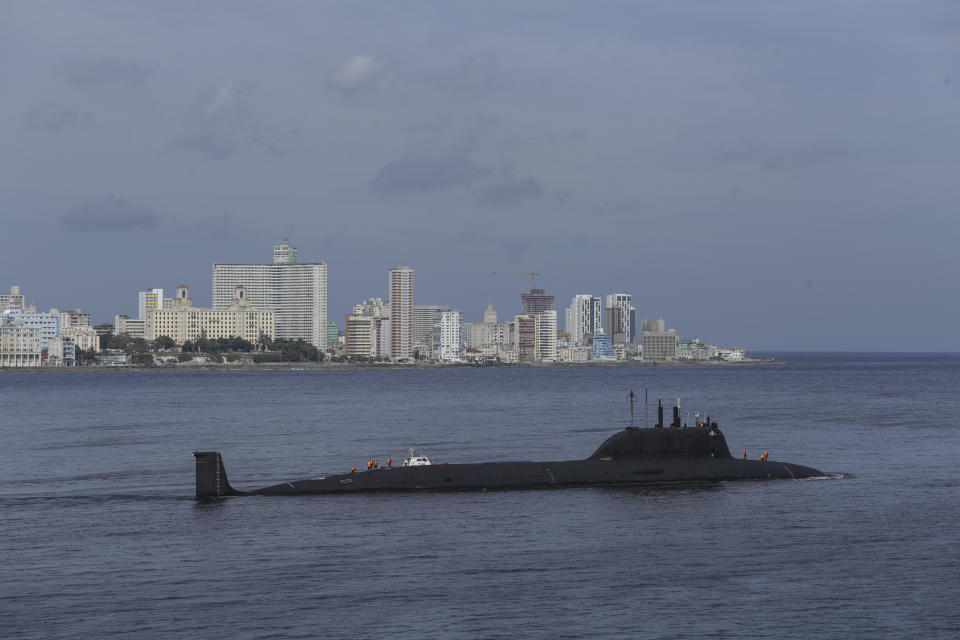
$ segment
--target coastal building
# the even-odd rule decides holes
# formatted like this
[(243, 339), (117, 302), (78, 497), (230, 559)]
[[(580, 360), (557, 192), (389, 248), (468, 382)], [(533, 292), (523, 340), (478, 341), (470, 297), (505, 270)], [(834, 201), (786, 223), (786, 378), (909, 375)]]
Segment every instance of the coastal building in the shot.
[[(637, 341), (636, 325), (636, 310), (631, 304), (632, 295), (625, 293), (613, 293), (606, 296), (606, 309), (617, 308), (621, 309), (620, 331), (614, 331), (608, 327), (606, 333), (613, 336), (617, 333), (624, 333), (624, 338), (622, 343), (632, 343)], [(615, 337), (613, 343), (619, 343)]]
[(25, 297), (21, 292), (19, 285), (10, 285), (10, 294), (0, 294), (0, 313), (13, 310), (26, 311)]
[(532, 363), (538, 361), (540, 353), (540, 341), (541, 337), (540, 326), (540, 314), (518, 315), (514, 317), (514, 350), (517, 355), (517, 361), (523, 363)]
[(718, 348), (702, 342), (697, 336), (693, 338), (679, 340), (678, 343), (676, 356), (678, 360), (683, 360), (702, 361), (714, 359), (718, 357)]
[(448, 305), (414, 305), (412, 319), (412, 323), (411, 338), (414, 348), (422, 349), (424, 347), (428, 347), (432, 350), (434, 341), (433, 338), (435, 328), (440, 319), (440, 315), (444, 312), (452, 311)]
[(61, 328), (60, 333), (60, 337), (67, 337), (72, 339), (76, 349), (81, 349), (85, 351), (99, 351), (100, 347), (100, 336), (94, 328), (90, 326), (84, 326), (70, 326)]
[(594, 334), (603, 332), (603, 324), (601, 299), (588, 294), (577, 294), (572, 299), (571, 306), (567, 308), (565, 316), (565, 331), (569, 334), (574, 345), (584, 344), (585, 339)]
[(5, 316), (17, 317), (25, 326), (34, 327), (40, 330), (41, 342), (41, 349), (47, 348), (49, 342), (61, 334), (61, 315), (57, 309), (52, 309), (47, 313), (39, 313), (35, 311), (25, 311), (18, 309), (12, 309), (1, 314)]
[(557, 314), (556, 310), (547, 310), (537, 314), (539, 321), (539, 340), (537, 361), (542, 362), (553, 362), (557, 360)]
[(325, 347), (327, 343), (327, 266), (326, 262), (303, 263), (297, 262), (298, 250), (285, 239), (283, 243), (274, 247), (274, 263), (264, 264), (214, 263), (213, 268), (213, 310), (224, 310), (232, 305), (234, 292), (238, 285), (243, 285), (246, 292), (246, 299), (250, 307), (274, 313), (276, 338), (305, 340), (317, 347)]
[(627, 325), (622, 307), (618, 306), (608, 307), (604, 310), (604, 325), (606, 329), (606, 334), (610, 336), (613, 344), (625, 344), (628, 339), (628, 335)]
[(374, 316), (347, 314), (345, 318), (345, 331), (344, 354), (349, 358), (373, 358), (378, 354), (378, 344), (375, 326), (375, 320)]
[(644, 318), (641, 324), (642, 328), (642, 332), (664, 332), (665, 330), (664, 318), (650, 319)]
[(391, 346), (390, 355), (395, 361), (411, 357), (413, 350), (412, 332), (413, 328), (414, 294), (414, 270), (408, 266), (397, 266), (389, 271), (390, 333)]
[(137, 319), (145, 321), (149, 312), (155, 310), (163, 308), (164, 300), (164, 293), (162, 288), (149, 288), (144, 291), (138, 292), (138, 314)]
[(42, 362), (41, 331), (39, 327), (26, 324), (22, 318), (15, 314), (2, 314), (0, 318), (0, 367), (30, 367), (41, 366)]
[(603, 334), (595, 334), (592, 340), (592, 359), (605, 361), (610, 360), (615, 360), (616, 356), (610, 336)]
[(58, 336), (54, 339), (49, 341), (47, 351), (46, 366), (73, 366), (76, 364), (75, 351), (75, 344), (73, 338), (66, 336)]
[(371, 297), (353, 306), (352, 314), (373, 317), (389, 317), (389, 303), (378, 297)]
[(256, 309), (248, 300), (245, 287), (241, 285), (236, 286), (230, 305), (225, 308), (197, 308), (188, 303), (191, 299), (185, 286), (178, 287), (178, 298), (179, 304), (173, 307), (155, 310), (149, 313), (145, 327), (145, 339), (151, 341), (160, 336), (167, 336), (179, 344), (202, 337), (209, 339), (236, 337), (255, 343), (263, 336), (271, 340), (277, 337), (275, 329), (275, 315), (273, 311)]
[(461, 312), (457, 310), (440, 312), (434, 334), (436, 343), (435, 354), (436, 359), (442, 362), (462, 362), (462, 333), (463, 317)]
[(745, 349), (738, 347), (721, 347), (723, 346), (717, 348), (719, 358), (726, 361), (741, 361), (745, 359)]
[[(122, 314), (120, 315), (115, 315), (114, 330), (117, 335), (122, 334), (126, 334), (131, 337), (145, 339), (146, 333), (146, 319), (132, 318)], [(151, 313), (156, 310), (150, 310)]]
[(109, 336), (113, 335), (115, 328), (115, 324), (106, 323), (102, 323), (93, 327), (98, 336), (102, 338), (105, 336)]
[(642, 332), (642, 359), (645, 361), (670, 361), (676, 359), (677, 355), (678, 337), (675, 330), (668, 331), (648, 331)]

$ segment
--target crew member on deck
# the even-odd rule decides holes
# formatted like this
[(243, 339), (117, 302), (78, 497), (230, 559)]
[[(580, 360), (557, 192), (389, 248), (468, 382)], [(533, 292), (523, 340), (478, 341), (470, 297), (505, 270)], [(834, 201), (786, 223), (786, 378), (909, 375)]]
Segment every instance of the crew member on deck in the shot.
[(388, 468), (392, 468), (392, 457), (388, 457), (387, 462), (387, 466)]
[(357, 469), (357, 467), (356, 466), (352, 466), (351, 471), (351, 473), (355, 473)]
[(743, 458), (745, 461), (748, 457), (747, 453), (747, 449), (744, 449), (743, 452)]
[(368, 471), (370, 471), (372, 469), (373, 465), (373, 460), (372, 458), (368, 460), (367, 467)]
[(761, 461), (766, 461), (768, 457), (768, 451), (765, 450), (761, 457)]

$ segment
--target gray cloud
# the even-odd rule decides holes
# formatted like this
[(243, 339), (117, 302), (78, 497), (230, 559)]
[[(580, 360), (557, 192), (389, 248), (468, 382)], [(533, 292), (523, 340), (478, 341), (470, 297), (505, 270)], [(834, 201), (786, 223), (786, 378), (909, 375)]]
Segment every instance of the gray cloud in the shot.
[(495, 205), (514, 204), (524, 201), (542, 198), (543, 192), (539, 182), (536, 178), (528, 177), (526, 179), (493, 186), (483, 190), (477, 200), (482, 205)]
[(143, 67), (132, 61), (125, 61), (114, 58), (105, 58), (100, 60), (81, 62), (71, 61), (65, 65), (65, 77), (67, 82), (76, 86), (89, 86), (114, 83), (119, 84), (139, 84), (155, 72), (151, 69)]
[(205, 90), (195, 97), (193, 104), (187, 115), (186, 121), (189, 125), (201, 128), (220, 127), (236, 128), (247, 124), (253, 115), (253, 96), (257, 88), (256, 84), (240, 80), (236, 80), (227, 83), (216, 89)]
[(45, 103), (32, 106), (23, 115), (24, 125), (28, 130), (55, 132), (88, 124), (93, 120), (91, 115), (54, 103)]
[(495, 87), (500, 80), (502, 75), (496, 55), (488, 53), (478, 53), (468, 57), (449, 72), (440, 77), (437, 83), (439, 87), (456, 93), (473, 94), (483, 93)]
[(200, 130), (175, 137), (168, 142), (166, 149), (170, 151), (181, 150), (198, 152), (212, 159), (225, 159), (235, 154), (238, 149), (238, 143), (233, 139), (226, 137), (215, 131), (205, 130)]
[(232, 235), (237, 225), (234, 221), (232, 216), (228, 214), (224, 214), (219, 218), (209, 219), (191, 227), (189, 231), (191, 235), (200, 237), (205, 239), (218, 240), (224, 239)]
[(496, 118), (478, 116), (465, 123), (442, 120), (408, 126), (404, 129), (410, 137), (406, 151), (399, 157), (386, 163), (371, 180), (370, 185), (377, 192), (386, 195), (472, 185), (476, 179), (491, 173), (490, 167), (480, 162), (477, 157), (487, 139), (491, 136), (497, 125)]
[(376, 54), (370, 53), (356, 54), (339, 67), (328, 79), (327, 83), (329, 87), (346, 95), (354, 93), (370, 85), (376, 76), (387, 67), (386, 61)]
[(75, 205), (61, 217), (61, 227), (69, 232), (78, 233), (101, 231), (129, 231), (139, 229), (151, 230), (156, 229), (159, 223), (159, 217), (148, 209), (135, 205), (115, 196), (106, 196), (101, 198), (84, 201)]

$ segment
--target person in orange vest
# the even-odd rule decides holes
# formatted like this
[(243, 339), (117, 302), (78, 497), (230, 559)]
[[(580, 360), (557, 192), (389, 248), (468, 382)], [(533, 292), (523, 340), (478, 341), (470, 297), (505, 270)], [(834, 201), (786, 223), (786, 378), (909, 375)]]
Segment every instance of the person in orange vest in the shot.
[(374, 469), (378, 469), (379, 467), (379, 459), (375, 459), (374, 462)]
[(357, 467), (356, 466), (352, 466), (351, 471), (351, 473), (355, 473), (357, 469)]
[(768, 456), (768, 451), (765, 450), (761, 457), (761, 460), (765, 462), (767, 460)]
[(745, 461), (748, 457), (747, 453), (747, 449), (744, 449), (743, 452), (743, 458)]
[(367, 468), (369, 472), (372, 468), (373, 464), (373, 460), (372, 458), (368, 460), (367, 467)]
[(388, 457), (387, 462), (387, 466), (388, 468), (392, 468), (392, 457)]

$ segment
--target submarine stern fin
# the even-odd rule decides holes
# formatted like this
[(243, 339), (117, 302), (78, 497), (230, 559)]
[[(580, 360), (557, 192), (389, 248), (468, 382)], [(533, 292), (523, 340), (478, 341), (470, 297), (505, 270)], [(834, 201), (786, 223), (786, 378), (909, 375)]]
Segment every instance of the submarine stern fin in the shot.
[(242, 495), (242, 493), (232, 488), (229, 483), (219, 450), (206, 452), (194, 451), (196, 474), (196, 499), (218, 498), (228, 496)]

